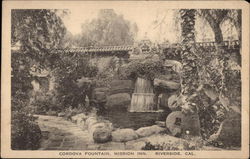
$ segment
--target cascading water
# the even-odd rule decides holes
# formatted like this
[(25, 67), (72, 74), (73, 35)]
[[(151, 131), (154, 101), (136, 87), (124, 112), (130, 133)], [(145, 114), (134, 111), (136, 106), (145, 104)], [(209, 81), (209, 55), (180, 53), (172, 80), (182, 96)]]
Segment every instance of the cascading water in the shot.
[(153, 92), (153, 88), (152, 83), (148, 80), (141, 78), (137, 78), (135, 85), (135, 89), (133, 94), (132, 95), (131, 105), (129, 109), (129, 112), (151, 112), (155, 110), (155, 106), (154, 98), (155, 96)]

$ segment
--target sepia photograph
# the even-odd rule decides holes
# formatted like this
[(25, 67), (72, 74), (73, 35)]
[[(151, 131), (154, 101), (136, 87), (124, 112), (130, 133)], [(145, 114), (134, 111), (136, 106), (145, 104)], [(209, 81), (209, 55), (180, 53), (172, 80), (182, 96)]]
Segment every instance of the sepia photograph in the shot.
[[(249, 140), (248, 134), (249, 102), (249, 85), (244, 83), (249, 83), (249, 48), (243, 48), (244, 39), (249, 40), (249, 35), (243, 34), (245, 22), (243, 18), (243, 9), (237, 6), (216, 8), (188, 7), (183, 6), (171, 7), (163, 2), (141, 1), (126, 1), (122, 3), (106, 1), (79, 2), (79, 7), (77, 1), (64, 5), (64, 1), (55, 3), (47, 2), (40, 6), (35, 3), (30, 7), (20, 6), (21, 2), (7, 9), (8, 3), (4, 6), (9, 17), (4, 19), (9, 23), (8, 27), (7, 55), (3, 52), (3, 56), (8, 56), (9, 64), (3, 65), (2, 70), (8, 67), (9, 77), (1, 81), (1, 96), (2, 100), (1, 120), (9, 120), (9, 126), (2, 124), (1, 130), (9, 131), (9, 144), (3, 143), (3, 131), (1, 134), (3, 146), (14, 154), (25, 151), (40, 155), (52, 152), (58, 157), (104, 157), (142, 157), (147, 158), (152, 155), (156, 158), (181, 157), (195, 157), (200, 156), (195, 152), (220, 153), (221, 158), (225, 152), (236, 158), (248, 158)], [(249, 14), (246, 3), (241, 3)], [(249, 29), (249, 23), (245, 28), (247, 34)], [(2, 71), (2, 77), (6, 75)]]

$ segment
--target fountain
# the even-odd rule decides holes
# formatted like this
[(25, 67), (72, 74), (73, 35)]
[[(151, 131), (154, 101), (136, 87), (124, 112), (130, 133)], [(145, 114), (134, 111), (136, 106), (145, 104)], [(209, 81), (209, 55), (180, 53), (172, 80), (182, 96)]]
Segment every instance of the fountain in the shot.
[(132, 95), (131, 105), (129, 109), (129, 112), (152, 112), (156, 110), (156, 105), (154, 100), (155, 96), (155, 95), (153, 92), (153, 87), (151, 81), (141, 78), (137, 78), (135, 85), (135, 89), (133, 94)]

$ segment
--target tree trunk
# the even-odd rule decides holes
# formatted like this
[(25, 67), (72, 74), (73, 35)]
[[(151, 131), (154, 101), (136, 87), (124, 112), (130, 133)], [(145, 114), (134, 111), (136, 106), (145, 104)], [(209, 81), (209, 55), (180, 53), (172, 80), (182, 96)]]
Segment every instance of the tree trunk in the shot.
[(219, 44), (223, 42), (223, 38), (222, 31), (220, 27), (220, 24), (216, 23), (214, 23), (214, 25), (212, 27), (213, 33), (214, 31), (215, 41), (218, 45)]

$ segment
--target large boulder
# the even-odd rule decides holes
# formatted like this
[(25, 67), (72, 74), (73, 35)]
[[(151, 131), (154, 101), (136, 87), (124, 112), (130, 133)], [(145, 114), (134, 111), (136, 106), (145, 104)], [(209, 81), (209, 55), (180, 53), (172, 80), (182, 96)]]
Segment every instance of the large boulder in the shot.
[(109, 95), (120, 93), (126, 93), (131, 94), (133, 91), (134, 86), (133, 81), (129, 80), (113, 80), (110, 84), (111, 88), (109, 93), (111, 94)]
[(145, 137), (148, 136), (155, 134), (157, 134), (166, 130), (166, 129), (161, 127), (157, 125), (153, 125), (153, 126), (146, 127), (142, 127), (137, 130), (136, 129), (136, 133), (141, 137)]
[(128, 129), (119, 129), (112, 132), (112, 141), (119, 142), (125, 142), (137, 139), (138, 137), (137, 133), (132, 129), (126, 128)]
[(67, 114), (64, 112), (60, 112), (59, 114), (58, 112), (58, 117), (63, 117)]
[(88, 118), (84, 113), (80, 113), (80, 114), (75, 115), (71, 117), (72, 122), (77, 123), (77, 122), (84, 121)]
[(106, 128), (97, 128), (93, 133), (93, 138), (94, 142), (99, 143), (104, 143), (110, 141), (111, 141), (112, 137), (111, 134), (111, 130)]
[(111, 108), (116, 108), (118, 109), (123, 108), (127, 108), (127, 106), (131, 103), (131, 99), (130, 94), (126, 93), (117, 93), (119, 94), (115, 94), (108, 96), (106, 106), (108, 109)]
[(94, 100), (98, 103), (105, 103), (107, 100), (107, 95), (109, 91), (109, 89), (105, 87), (101, 87), (99, 88), (95, 88), (93, 91), (92, 95), (93, 99), (96, 99)]
[(97, 123), (92, 124), (94, 125), (89, 126), (89, 129), (88, 130), (90, 134), (92, 134), (96, 131), (95, 130), (102, 128), (109, 129), (111, 131), (113, 128), (112, 123), (97, 122)]
[(166, 123), (163, 121), (155, 121), (155, 124), (159, 126), (160, 127), (166, 127)]
[(164, 66), (169, 67), (171, 67), (173, 71), (178, 72), (176, 73), (180, 73), (182, 69), (182, 65), (179, 61), (173, 60), (165, 60), (164, 65)]
[(95, 118), (97, 117), (90, 117), (86, 120), (85, 124), (88, 129), (93, 125), (96, 123), (98, 123), (97, 119)]
[(156, 78), (154, 80), (154, 85), (155, 87), (159, 87), (170, 90), (176, 90), (180, 88), (180, 83), (179, 83), (172, 81), (168, 80), (164, 80)]
[(102, 103), (107, 101), (107, 96), (106, 92), (96, 92), (95, 95), (95, 99), (98, 103)]
[(180, 100), (180, 97), (175, 94), (171, 95), (168, 99), (168, 107), (173, 111), (177, 111), (181, 110), (180, 106), (181, 104), (179, 100)]
[(111, 140), (111, 133), (113, 128), (112, 123), (108, 122), (109, 121), (101, 122), (103, 121), (99, 122), (98, 121), (95, 117), (91, 117), (86, 120), (86, 121), (88, 130), (90, 134), (93, 138), (94, 142), (98, 143), (102, 143), (107, 142)]
[(98, 143), (102, 143), (107, 142), (111, 140), (111, 134), (112, 128), (107, 123), (99, 122), (94, 124), (89, 127), (89, 133), (92, 135), (94, 142)]

